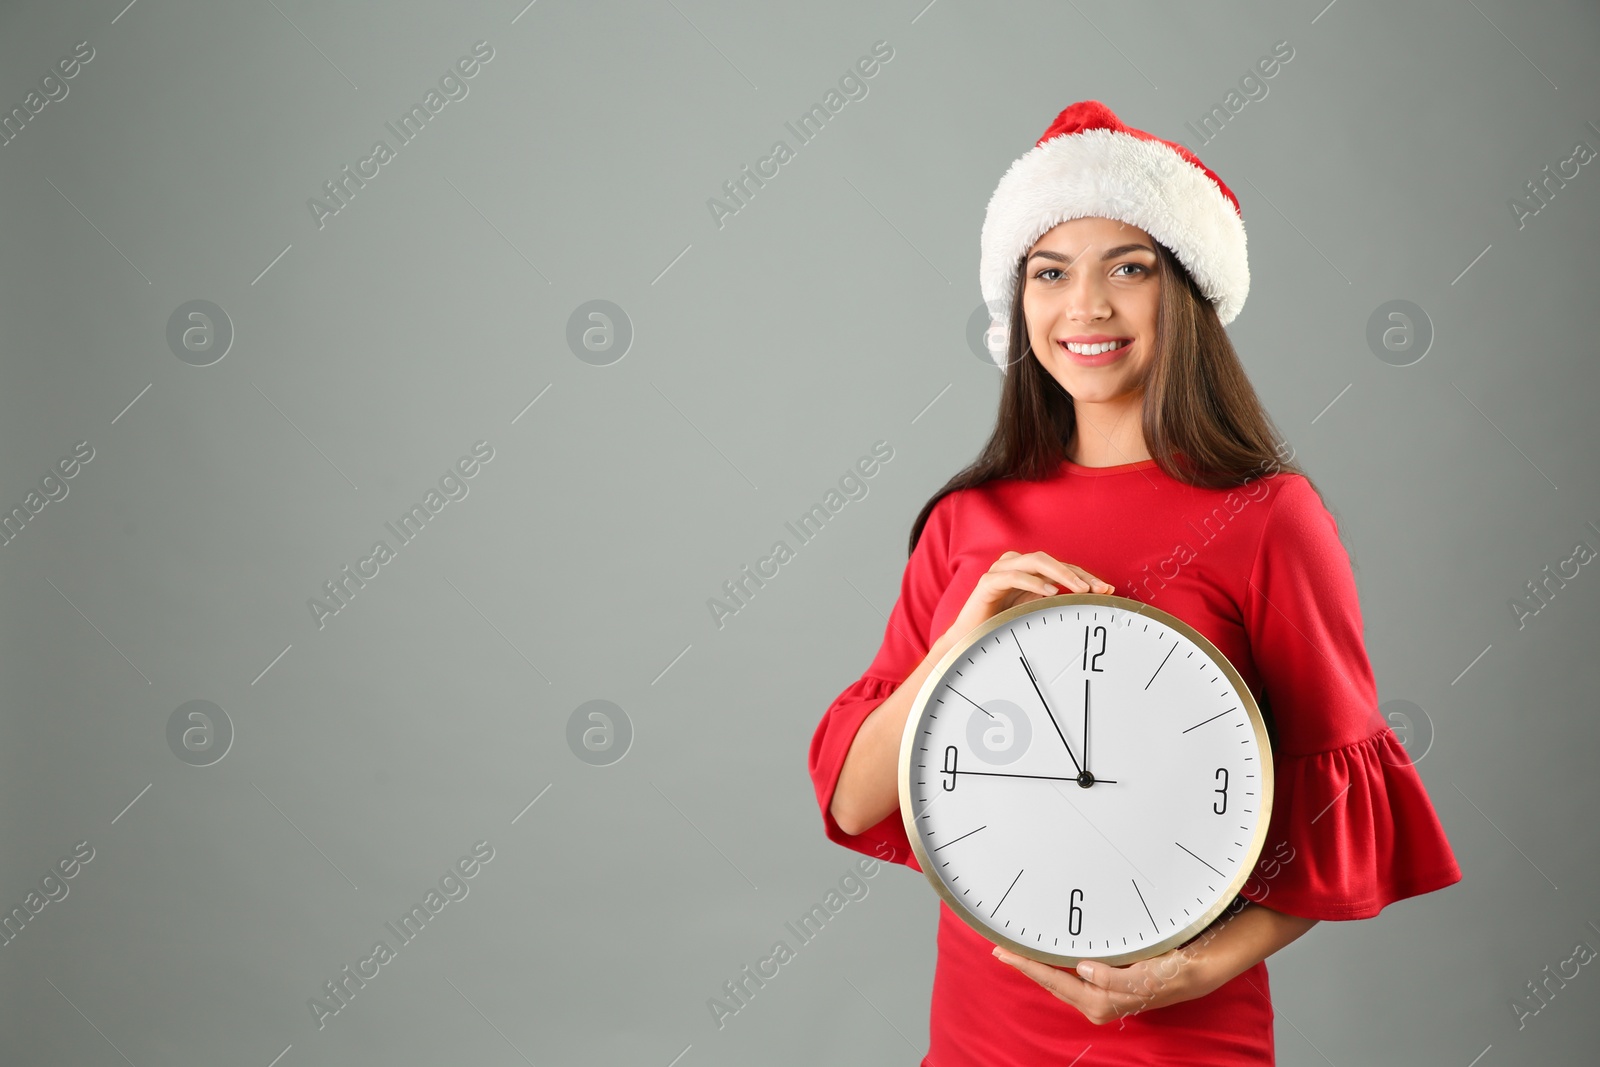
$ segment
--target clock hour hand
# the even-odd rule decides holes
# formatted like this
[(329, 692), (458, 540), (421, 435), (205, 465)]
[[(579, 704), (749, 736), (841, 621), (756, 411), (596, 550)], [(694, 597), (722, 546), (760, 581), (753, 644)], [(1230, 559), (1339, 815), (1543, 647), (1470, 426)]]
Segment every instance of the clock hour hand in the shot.
[(1083, 768), (1078, 762), (1053, 715), (1048, 703), (1038, 685), (1037, 680), (1028, 663), (1014, 631), (1012, 635), (1018, 646), (1021, 662), (1050, 720), (1080, 775), (1083, 775)]

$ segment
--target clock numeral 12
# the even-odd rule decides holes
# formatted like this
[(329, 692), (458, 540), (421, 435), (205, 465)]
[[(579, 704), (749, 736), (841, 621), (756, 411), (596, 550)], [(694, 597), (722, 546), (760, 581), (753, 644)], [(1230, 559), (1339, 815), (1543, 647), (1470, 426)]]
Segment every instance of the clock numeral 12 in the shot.
[(1212, 810), (1217, 814), (1222, 814), (1226, 811), (1227, 801), (1228, 775), (1226, 768), (1218, 767), (1215, 777), (1220, 776), (1222, 783), (1222, 787), (1213, 791), (1221, 795), (1220, 808), (1215, 801)]
[(947, 781), (942, 784), (946, 791), (953, 791), (956, 784), (958, 751), (954, 744), (946, 747), (944, 759), (943, 773), (949, 776)]
[(1097, 664), (1099, 657), (1105, 653), (1107, 632), (1105, 626), (1097, 625), (1092, 628), (1099, 637), (1100, 649), (1094, 655), (1092, 661), (1089, 655), (1090, 627), (1085, 626), (1084, 639), (1083, 669), (1087, 671), (1104, 672)]

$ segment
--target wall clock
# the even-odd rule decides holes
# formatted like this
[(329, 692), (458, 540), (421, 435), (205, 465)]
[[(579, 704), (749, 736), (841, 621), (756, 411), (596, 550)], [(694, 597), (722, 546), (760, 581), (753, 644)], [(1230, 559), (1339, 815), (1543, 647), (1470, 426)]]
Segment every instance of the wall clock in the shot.
[(1272, 753), (1263, 713), (1237, 670), (1209, 640), (1171, 613), (1116, 595), (1069, 593), (1032, 600), (1005, 610), (976, 627), (940, 660), (918, 691), (902, 739), (899, 764), (900, 812), (919, 865), (948, 906), (986, 939), (1033, 959), (1061, 967), (1092, 959), (1118, 965), (1157, 955), (1197, 935), (1231, 903), (1259, 858), (1273, 806)]

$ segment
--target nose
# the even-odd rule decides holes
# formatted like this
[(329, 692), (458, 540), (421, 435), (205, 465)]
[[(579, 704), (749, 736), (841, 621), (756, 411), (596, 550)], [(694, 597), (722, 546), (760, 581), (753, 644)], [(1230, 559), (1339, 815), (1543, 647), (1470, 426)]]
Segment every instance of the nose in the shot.
[[(1064, 297), (1064, 309), (1070, 320), (1087, 322), (1105, 318), (1109, 313), (1109, 307), (1101, 280), (1091, 269), (1080, 269), (1068, 275)], [(1081, 258), (1088, 259), (1087, 253)]]

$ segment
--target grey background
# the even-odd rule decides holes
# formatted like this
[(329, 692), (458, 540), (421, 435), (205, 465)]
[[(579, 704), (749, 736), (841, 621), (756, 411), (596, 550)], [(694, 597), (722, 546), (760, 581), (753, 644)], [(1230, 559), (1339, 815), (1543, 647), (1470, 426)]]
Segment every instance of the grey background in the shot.
[[(96, 855), (0, 954), (0, 1062), (24, 1064), (915, 1064), (926, 1045), (937, 898), (916, 872), (888, 867), (722, 1029), (706, 1005), (861, 857), (824, 840), (804, 758), (818, 716), (871, 659), (899, 586), (907, 528), (925, 499), (975, 452), (993, 421), (999, 376), (968, 347), (982, 212), (999, 177), (1070, 101), (1098, 97), (1129, 123), (1190, 145), (1241, 197), (1255, 284), (1231, 334), (1270, 412), (1332, 504), (1355, 563), (1380, 695), (1424, 708), (1435, 736), (1419, 767), (1467, 876), (1461, 884), (1354, 923), (1325, 922), (1270, 961), (1282, 1064), (1592, 1063), (1600, 982), (1589, 966), (1520, 1030), (1511, 1003), (1580, 941), (1600, 948), (1595, 822), (1600, 577), (1589, 566), (1521, 629), (1509, 603), (1598, 526), (1593, 311), (1600, 163), (1589, 163), (1520, 229), (1508, 202), (1582, 140), (1600, 150), (1599, 14), (1590, 3), (1005, 4), (462, 3), (112, 2), (8, 4), (0, 18), (0, 111), (17, 106), (80, 40), (96, 55), (0, 154), (5, 199), (0, 501), (8, 510), (83, 439), (96, 455), (0, 554), (4, 601), (0, 902), (9, 911), (82, 839)], [(319, 1031), (307, 1004), (480, 839), (496, 850), (468, 887)], [(496, 457), (321, 630), (306, 604), (481, 439)], [(706, 605), (881, 439), (895, 457), (738, 615), (717, 628)], [(495, 58), (322, 229), (305, 206), (481, 39)], [(220, 305), (237, 334), (223, 360), (196, 368), (167, 347), (168, 317), (196, 298)], [(221, 705), (236, 733), (224, 759), (196, 768), (168, 748), (167, 720), (191, 699)], [(567, 745), (568, 717), (592, 699), (615, 701), (635, 730), (625, 759), (592, 767)], [(1423, 308), (1435, 337), (1420, 362), (1392, 367), (1365, 342), (1373, 311), (1400, 298)], [(598, 298), (616, 303), (636, 332), (625, 358), (595, 367), (568, 348), (568, 318)], [(881, 39), (895, 55), (809, 145), (784, 130)], [(1295, 55), (1208, 144), (1186, 131), (1283, 39)], [(705, 202), (782, 137), (797, 156), (720, 229)]]

